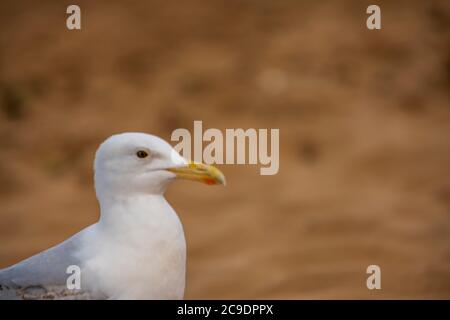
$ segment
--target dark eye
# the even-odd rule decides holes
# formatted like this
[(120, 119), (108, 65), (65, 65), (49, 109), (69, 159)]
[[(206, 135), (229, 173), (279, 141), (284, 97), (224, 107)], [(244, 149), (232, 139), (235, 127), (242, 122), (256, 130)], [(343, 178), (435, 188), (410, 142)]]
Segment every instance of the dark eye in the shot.
[(148, 154), (146, 151), (140, 150), (139, 151), (138, 150), (136, 154), (137, 156), (137, 157), (141, 158), (145, 158), (149, 155)]

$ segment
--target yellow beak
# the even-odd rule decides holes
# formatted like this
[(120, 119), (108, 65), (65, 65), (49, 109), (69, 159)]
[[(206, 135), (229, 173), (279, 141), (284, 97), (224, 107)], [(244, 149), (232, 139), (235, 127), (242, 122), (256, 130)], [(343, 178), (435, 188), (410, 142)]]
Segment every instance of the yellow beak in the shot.
[(222, 172), (214, 166), (196, 162), (190, 161), (186, 167), (171, 168), (167, 169), (167, 170), (176, 174), (177, 178), (198, 181), (205, 183), (209, 185), (214, 185), (218, 184), (225, 185), (226, 183), (225, 178)]

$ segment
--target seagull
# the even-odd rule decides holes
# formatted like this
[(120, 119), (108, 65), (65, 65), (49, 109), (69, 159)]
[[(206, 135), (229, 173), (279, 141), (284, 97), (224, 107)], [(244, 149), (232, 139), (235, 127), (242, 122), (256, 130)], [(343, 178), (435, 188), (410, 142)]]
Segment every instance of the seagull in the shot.
[(202, 182), (211, 185), (225, 185), (225, 177), (218, 169), (212, 166), (187, 160), (180, 155), (165, 141), (158, 137), (143, 133), (127, 132), (111, 136), (102, 143), (96, 153), (94, 164), (94, 178), (96, 195), (99, 203), (100, 213), (99, 220), (61, 243), (53, 247), (7, 268), (0, 270), (0, 299), (183, 299), (185, 287), (186, 257), (186, 244), (183, 228), (178, 216), (164, 197), (164, 193), (170, 182), (177, 178)]

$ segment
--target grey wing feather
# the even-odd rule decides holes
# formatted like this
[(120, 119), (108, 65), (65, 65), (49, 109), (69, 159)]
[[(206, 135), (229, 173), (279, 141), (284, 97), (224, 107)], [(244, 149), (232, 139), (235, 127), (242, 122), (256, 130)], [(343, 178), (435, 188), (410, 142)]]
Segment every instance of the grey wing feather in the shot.
[(90, 293), (79, 290), (69, 290), (66, 286), (67, 277), (70, 276), (65, 272), (70, 265), (76, 265), (80, 266), (81, 262), (76, 258), (74, 254), (77, 250), (79, 243), (79, 239), (83, 231), (88, 231), (89, 227), (58, 245), (31, 257), (10, 267), (0, 270), (0, 300), (7, 299), (96, 299)]

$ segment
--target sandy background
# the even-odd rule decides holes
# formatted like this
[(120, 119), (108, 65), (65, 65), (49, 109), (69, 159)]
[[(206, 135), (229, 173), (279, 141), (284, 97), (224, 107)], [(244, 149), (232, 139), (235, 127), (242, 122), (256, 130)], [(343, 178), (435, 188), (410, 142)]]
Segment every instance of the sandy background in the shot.
[[(367, 1), (321, 1), (267, 0), (229, 1), (76, 1), (82, 8), (82, 31), (68, 31), (65, 27), (67, 1), (0, 1), (0, 267), (4, 267), (58, 243), (99, 218), (92, 180), (92, 162), (97, 145), (111, 134), (126, 131), (141, 131), (156, 134), (169, 141), (172, 130), (182, 127), (192, 130), (193, 120), (203, 120), (204, 128), (280, 128), (280, 170), (277, 176), (259, 176), (259, 166), (220, 165), (229, 182), (225, 189), (181, 181), (173, 185), (166, 195), (183, 220), (188, 243), (188, 277), (186, 298), (450, 298), (450, 111), (449, 96), (450, 74), (450, 10), (449, 1), (377, 1), (382, 10), (382, 31), (368, 31), (365, 26)], [(376, 264), (382, 268), (382, 290), (370, 291), (365, 287), (367, 265)]]

